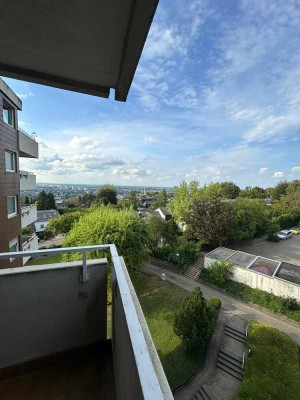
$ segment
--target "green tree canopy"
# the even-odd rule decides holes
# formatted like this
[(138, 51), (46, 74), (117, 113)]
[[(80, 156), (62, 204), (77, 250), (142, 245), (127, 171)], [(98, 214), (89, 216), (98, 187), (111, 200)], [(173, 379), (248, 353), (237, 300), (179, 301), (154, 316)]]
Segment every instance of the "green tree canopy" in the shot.
[(43, 189), (39, 194), (37, 198), (36, 205), (37, 203), (37, 210), (51, 210), (56, 209), (56, 206), (54, 197), (53, 193), (49, 192), (48, 195)]
[[(145, 222), (137, 217), (135, 213), (131, 210), (118, 210), (114, 207), (101, 205), (101, 206), (83, 215), (70, 232), (64, 241), (63, 246), (67, 247), (107, 244), (114, 243), (116, 246), (120, 255), (124, 257), (127, 266), (136, 268), (141, 267), (148, 258), (148, 233)], [(103, 257), (103, 252), (88, 252), (88, 258)], [(69, 260), (81, 260), (81, 255), (72, 254), (65, 258)]]
[(213, 321), (213, 315), (211, 309), (206, 304), (199, 286), (193, 292), (184, 299), (179, 309), (175, 315), (175, 318), (173, 327), (175, 334), (179, 336), (187, 347), (191, 350), (196, 350), (200, 352), (204, 350), (208, 343), (212, 333)]
[(164, 207), (166, 206), (168, 201), (168, 197), (167, 193), (165, 189), (164, 189), (159, 193), (154, 195), (154, 201), (152, 205), (151, 204), (151, 209), (155, 210), (156, 209), (160, 207)]
[(193, 202), (191, 213), (187, 216), (188, 229), (196, 238), (209, 244), (219, 246), (226, 243), (229, 239), (233, 237), (235, 225), (236, 225), (234, 213), (228, 204), (219, 200), (197, 200)]
[(104, 185), (98, 189), (96, 196), (96, 200), (97, 204), (102, 204), (106, 205), (111, 204), (116, 205), (117, 203), (117, 192), (114, 186), (112, 185), (107, 185), (109, 184), (105, 185)]
[(162, 239), (166, 243), (173, 245), (177, 244), (178, 235), (179, 233), (178, 228), (174, 220), (165, 221), (161, 218), (157, 216), (151, 216), (146, 222), (147, 228), (149, 233), (150, 243), (150, 247), (152, 251), (156, 250), (160, 245)]
[(170, 209), (172, 214), (174, 218), (177, 222), (186, 222), (186, 219), (189, 214), (190, 213), (193, 201), (199, 198), (199, 185), (197, 181), (193, 181), (188, 184), (187, 182), (183, 181), (179, 186), (174, 188), (174, 196), (173, 200), (170, 204)]
[(274, 189), (273, 187), (272, 196), (273, 200), (279, 200), (281, 196), (285, 195), (287, 191), (288, 185), (289, 185), (288, 182), (284, 181), (279, 181), (281, 182), (278, 182)]
[(67, 213), (62, 215), (58, 218), (52, 218), (49, 222), (45, 229), (45, 233), (55, 231), (55, 233), (59, 233), (66, 234), (71, 230), (75, 222), (76, 222), (80, 219), (83, 214), (82, 212), (77, 211), (75, 212)]

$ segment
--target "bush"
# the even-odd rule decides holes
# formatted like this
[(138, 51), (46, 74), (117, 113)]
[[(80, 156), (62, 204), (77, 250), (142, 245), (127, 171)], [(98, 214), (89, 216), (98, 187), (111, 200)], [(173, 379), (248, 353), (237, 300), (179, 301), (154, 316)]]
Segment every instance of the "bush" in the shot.
[(206, 303), (202, 295), (202, 292), (198, 286), (193, 292), (184, 299), (179, 309), (176, 313), (173, 327), (175, 334), (181, 338), (183, 342), (189, 350), (196, 350), (200, 352), (204, 350), (207, 345), (212, 333), (213, 325), (213, 314), (210, 308)]
[(278, 234), (270, 233), (269, 234), (267, 238), (267, 241), (272, 242), (279, 242), (280, 240), (277, 235)]
[(217, 310), (221, 308), (221, 299), (218, 297), (213, 297), (209, 299), (209, 305), (215, 309)]
[(228, 279), (232, 276), (231, 268), (232, 270), (232, 264), (226, 261), (216, 261), (211, 264), (207, 270), (210, 283), (212, 283), (218, 286), (223, 287)]

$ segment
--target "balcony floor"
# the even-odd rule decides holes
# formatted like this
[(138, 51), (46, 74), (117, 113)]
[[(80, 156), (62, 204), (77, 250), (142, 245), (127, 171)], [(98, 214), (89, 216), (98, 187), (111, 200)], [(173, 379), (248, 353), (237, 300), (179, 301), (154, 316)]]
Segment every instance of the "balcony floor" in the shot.
[(0, 400), (6, 400), (93, 400), (115, 400), (115, 393), (113, 363), (111, 348), (100, 354), (98, 352), (81, 358), (68, 363), (57, 365), (15, 378), (0, 382)]

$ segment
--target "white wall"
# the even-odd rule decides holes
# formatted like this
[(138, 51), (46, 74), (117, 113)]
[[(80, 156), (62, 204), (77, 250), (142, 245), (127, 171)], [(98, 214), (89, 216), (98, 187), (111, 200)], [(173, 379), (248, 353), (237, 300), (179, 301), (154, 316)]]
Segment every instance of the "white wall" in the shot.
[(30, 205), (26, 206), (21, 206), (21, 223), (22, 228), (23, 228), (29, 225), (35, 221), (37, 220), (37, 209), (36, 205)]
[[(232, 270), (233, 272), (233, 276), (231, 280), (243, 283), (253, 288), (262, 290), (275, 295), (280, 296), (287, 297), (291, 297), (295, 298), (300, 303), (300, 285), (287, 281), (277, 277), (270, 277), (259, 273), (255, 271), (238, 266), (234, 265)], [(210, 264), (218, 260), (209, 257), (205, 257), (204, 267), (209, 268)]]

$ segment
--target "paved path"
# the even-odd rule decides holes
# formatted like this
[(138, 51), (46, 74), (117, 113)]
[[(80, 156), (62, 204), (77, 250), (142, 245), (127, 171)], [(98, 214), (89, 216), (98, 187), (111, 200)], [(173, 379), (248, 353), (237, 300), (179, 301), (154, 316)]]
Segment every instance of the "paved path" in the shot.
[[(287, 334), (300, 345), (300, 324), (290, 323), (266, 310), (261, 310), (246, 303), (208, 286), (198, 282), (188, 277), (165, 270), (164, 270), (167, 280), (191, 292), (196, 286), (200, 286), (203, 294), (206, 299), (215, 296), (220, 298), (222, 302), (222, 307), (226, 310), (238, 315), (248, 321), (253, 320), (274, 326), (274, 327)], [(154, 275), (161, 275), (162, 269), (151, 264), (148, 262), (144, 268), (144, 272)]]

